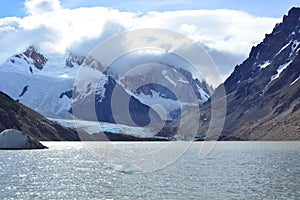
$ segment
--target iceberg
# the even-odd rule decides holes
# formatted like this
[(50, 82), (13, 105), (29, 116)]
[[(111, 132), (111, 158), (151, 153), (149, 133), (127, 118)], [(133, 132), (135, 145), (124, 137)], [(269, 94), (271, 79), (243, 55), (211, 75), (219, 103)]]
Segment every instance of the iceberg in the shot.
[(111, 167), (113, 170), (124, 173), (135, 173), (142, 172), (142, 169), (138, 166), (133, 163), (127, 162), (126, 161), (121, 164), (112, 164)]
[(0, 149), (41, 149), (48, 148), (46, 147), (38, 141), (26, 135), (20, 131), (13, 129), (6, 129), (0, 133)]

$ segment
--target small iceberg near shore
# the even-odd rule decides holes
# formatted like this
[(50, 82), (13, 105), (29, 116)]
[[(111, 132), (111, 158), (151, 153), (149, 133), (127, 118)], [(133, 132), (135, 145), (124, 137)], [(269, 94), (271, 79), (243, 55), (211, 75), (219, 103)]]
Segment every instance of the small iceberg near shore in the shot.
[(0, 149), (43, 149), (48, 148), (42, 144), (38, 141), (26, 135), (20, 131), (13, 129), (6, 129), (0, 133)]

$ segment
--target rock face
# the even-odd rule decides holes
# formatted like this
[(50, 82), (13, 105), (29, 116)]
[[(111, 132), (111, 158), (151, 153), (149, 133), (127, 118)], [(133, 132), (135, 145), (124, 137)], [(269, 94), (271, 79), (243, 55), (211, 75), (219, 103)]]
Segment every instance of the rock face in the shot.
[(0, 91), (0, 131), (7, 129), (16, 129), (21, 131), (25, 134), (35, 139), (41, 140), (52, 141), (57, 141), (61, 140), (66, 141), (76, 141), (80, 140), (77, 132), (71, 129), (63, 127), (60, 125), (45, 118), (36, 112), (29, 108), (15, 101), (5, 94)]
[(48, 59), (42, 54), (33, 46), (30, 46), (24, 53), (19, 55), (20, 57), (24, 56), (24, 59), (30, 64), (31, 61), (32, 63), (37, 69), (41, 70), (46, 63)]
[(0, 149), (41, 149), (48, 148), (46, 147), (36, 140), (28, 136), (17, 130), (12, 129), (8, 129), (3, 131), (0, 133)]
[[(225, 124), (220, 140), (240, 139), (245, 140), (300, 140), (300, 56), (300, 8), (292, 8), (286, 17), (285, 15), (282, 23), (276, 25), (271, 34), (267, 34), (264, 40), (251, 50), (249, 57), (241, 64), (235, 67), (234, 71), (224, 83), (227, 95), (227, 111)], [(210, 116), (210, 106), (208, 102), (202, 109), (202, 115)], [(205, 133), (207, 129), (208, 125), (207, 121), (201, 120), (201, 128), (199, 132)]]
[(67, 52), (66, 56), (65, 57), (65, 64), (67, 67), (71, 67), (72, 68), (78, 66), (79, 66), (84, 62), (85, 58), (86, 57), (80, 56), (75, 55), (70, 52)]
[[(104, 97), (96, 94), (96, 105), (95, 103), (97, 117), (98, 121), (100, 121), (116, 123), (116, 115), (118, 115), (118, 119), (117, 123), (132, 125), (136, 124), (140, 126), (144, 126), (150, 123), (150, 119), (149, 114), (151, 108), (148, 106), (142, 103), (137, 99), (130, 95), (112, 78), (108, 75), (108, 81), (105, 85), (105, 90)], [(118, 95), (115, 103), (112, 105), (113, 92), (117, 92)], [(130, 99), (129, 102), (129, 108), (122, 102), (126, 102), (126, 99)], [(127, 121), (129, 116), (133, 120), (133, 124)], [(118, 106), (118, 108), (114, 108), (118, 112), (114, 112), (112, 109), (113, 106)], [(127, 110), (130, 116), (125, 115)], [(154, 118), (159, 119), (159, 115)]]

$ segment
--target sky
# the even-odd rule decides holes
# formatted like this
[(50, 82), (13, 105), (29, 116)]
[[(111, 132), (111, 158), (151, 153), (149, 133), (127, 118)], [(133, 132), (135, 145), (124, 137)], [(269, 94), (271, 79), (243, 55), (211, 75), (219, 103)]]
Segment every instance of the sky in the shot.
[(99, 43), (114, 35), (139, 28), (160, 28), (175, 31), (188, 37), (204, 48), (216, 64), (224, 80), (231, 73), (235, 66), (243, 61), (248, 55), (252, 46), (257, 44), (264, 38), (265, 34), (271, 32), (276, 23), (281, 22), (283, 16), (292, 6), (299, 6), (298, 0), (263, 0), (240, 1), (232, 0), (153, 0), (149, 1), (131, 0), (48, 0), (9, 0), (1, 1), (0, 12), (0, 63), (4, 62), (9, 56), (22, 51), (31, 45), (37, 45), (42, 52), (50, 54), (63, 54), (68, 50), (85, 55)]
[[(300, 6), (299, 0), (288, 0), (284, 1), (280, 0), (254, 0), (248, 1), (244, 0), (240, 1), (232, 0), (164, 0), (147, 0), (143, 1), (139, 0), (61, 0), (61, 5), (66, 8), (70, 8), (70, 9), (82, 7), (92, 7), (99, 6), (112, 8), (117, 9), (121, 11), (138, 12), (159, 11), (167, 11), (184, 10), (207, 9), (227, 9), (242, 10), (247, 12), (252, 15), (270, 17), (280, 17), (288, 11), (291, 7), (296, 6)], [(14, 16), (23, 17), (27, 15), (26, 10), (24, 7), (24, 0), (5, 0), (1, 2), (0, 13), (0, 17)]]

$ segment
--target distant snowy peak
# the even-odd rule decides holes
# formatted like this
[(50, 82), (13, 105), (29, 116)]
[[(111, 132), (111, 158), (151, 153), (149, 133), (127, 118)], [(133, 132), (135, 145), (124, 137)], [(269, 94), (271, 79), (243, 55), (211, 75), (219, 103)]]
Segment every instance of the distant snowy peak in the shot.
[(83, 56), (76, 55), (69, 51), (68, 51), (65, 56), (65, 65), (68, 67), (74, 67), (82, 65), (85, 59), (85, 57)]
[(83, 56), (77, 55), (71, 52), (72, 51), (68, 51), (63, 55), (57, 54), (53, 55), (51, 54), (47, 55), (41, 52), (38, 48), (39, 47), (31, 46), (30, 47), (26, 49), (23, 53), (17, 54), (9, 58), (6, 62), (6, 64), (11, 65), (27, 67), (29, 66), (29, 70), (32, 74), (35, 70), (34, 69), (42, 70), (48, 65), (52, 67), (57, 67), (64, 68), (62, 67), (77, 68), (84, 63), (85, 57)]
[(0, 74), (1, 72), (0, 81), (1, 82), (0, 91), (1, 91), (11, 96), (15, 100), (31, 108), (45, 116), (55, 118), (59, 117), (68, 118), (72, 117), (69, 112), (71, 108), (73, 83), (79, 68), (78, 64), (73, 67), (66, 67), (66, 58), (73, 58), (71, 62), (79, 62), (79, 56), (77, 60), (75, 55), (70, 56), (58, 54), (43, 54), (37, 47), (31, 46), (22, 53), (16, 54), (8, 59), (0, 65)]
[(23, 54), (24, 55), (29, 59), (36, 68), (41, 70), (48, 60), (45, 56), (38, 51), (38, 49), (37, 49), (33, 46), (29, 47)]
[[(101, 62), (91, 56), (86, 57), (77, 55), (68, 50), (65, 55), (59, 54), (45, 54), (36, 47), (31, 46), (22, 53), (17, 54), (11, 57), (0, 65), (0, 69), (2, 76), (0, 76), (0, 90), (9, 95), (21, 103), (37, 111), (43, 115), (52, 118), (71, 118), (74, 113), (73, 105), (78, 105), (79, 110), (86, 105), (88, 106), (92, 103), (97, 104), (91, 107), (91, 111), (83, 110), (82, 116), (86, 119), (96, 119), (84, 115), (97, 109), (97, 116), (100, 121), (115, 122), (111, 106), (111, 100), (115, 98), (113, 91), (117, 91), (117, 101), (119, 105), (123, 105), (126, 100), (130, 99), (130, 113), (138, 124), (146, 124), (150, 121), (147, 115), (153, 112), (161, 113), (155, 119), (171, 121), (180, 116), (180, 112), (184, 107), (193, 106), (197, 106), (207, 101), (211, 95), (211, 90), (204, 80), (200, 80), (194, 77), (192, 73), (186, 69), (167, 65), (164, 65), (166, 69), (161, 69), (154, 67), (150, 69), (142, 67), (141, 71), (135, 70), (126, 72), (124, 76), (117, 70), (105, 69)], [(131, 122), (126, 120), (121, 123), (131, 124)], [(118, 65), (115, 69), (119, 69), (123, 65)], [(123, 116), (123, 114), (118, 113), (117, 117)], [(122, 106), (118, 111), (126, 108)], [(124, 60), (124, 62), (130, 62), (130, 60)], [(159, 111), (164, 109), (164, 113)]]
[[(30, 46), (27, 50), (20, 54), (18, 54), (9, 59), (11, 63), (21, 64), (23, 59), (28, 65), (29, 65), (36, 68), (37, 69), (41, 70), (44, 67), (48, 60), (43, 54), (39, 52), (39, 51), (36, 47), (32, 46)], [(31, 67), (31, 71), (32, 73), (32, 69)]]
[(68, 51), (64, 54), (46, 54), (41, 51), (35, 46), (31, 46), (23, 52), (10, 57), (5, 62), (0, 65), (0, 71), (12, 72), (26, 74), (31, 74), (51, 77), (58, 78), (74, 78), (79, 70), (79, 66), (83, 64), (85, 60), (85, 56), (80, 56)]
[(161, 108), (163, 108), (165, 112), (161, 117), (162, 119), (171, 121), (179, 117), (182, 110), (189, 106), (197, 106), (207, 101), (210, 96), (210, 92), (205, 81), (200, 81), (194, 78), (190, 72), (181, 68), (176, 68), (171, 66), (163, 68), (163, 69), (155, 65), (150, 65), (144, 68), (131, 72), (119, 77), (114, 74), (108, 76), (114, 76), (117, 81), (125, 90), (128, 94), (137, 99), (144, 104), (154, 109), (160, 113)]
[[(210, 95), (210, 88), (205, 81), (200, 81), (194, 78), (190, 72), (182, 68), (176, 68), (171, 66), (165, 69), (161, 69), (158, 67), (153, 67), (149, 66), (138, 73), (129, 73), (119, 78), (116, 78), (121, 85), (128, 90), (138, 98), (145, 98), (146, 96), (153, 97), (153, 93), (157, 93), (159, 98), (163, 99), (178, 100), (184, 103), (203, 103), (207, 101)], [(111, 75), (115, 77), (117, 76)]]

